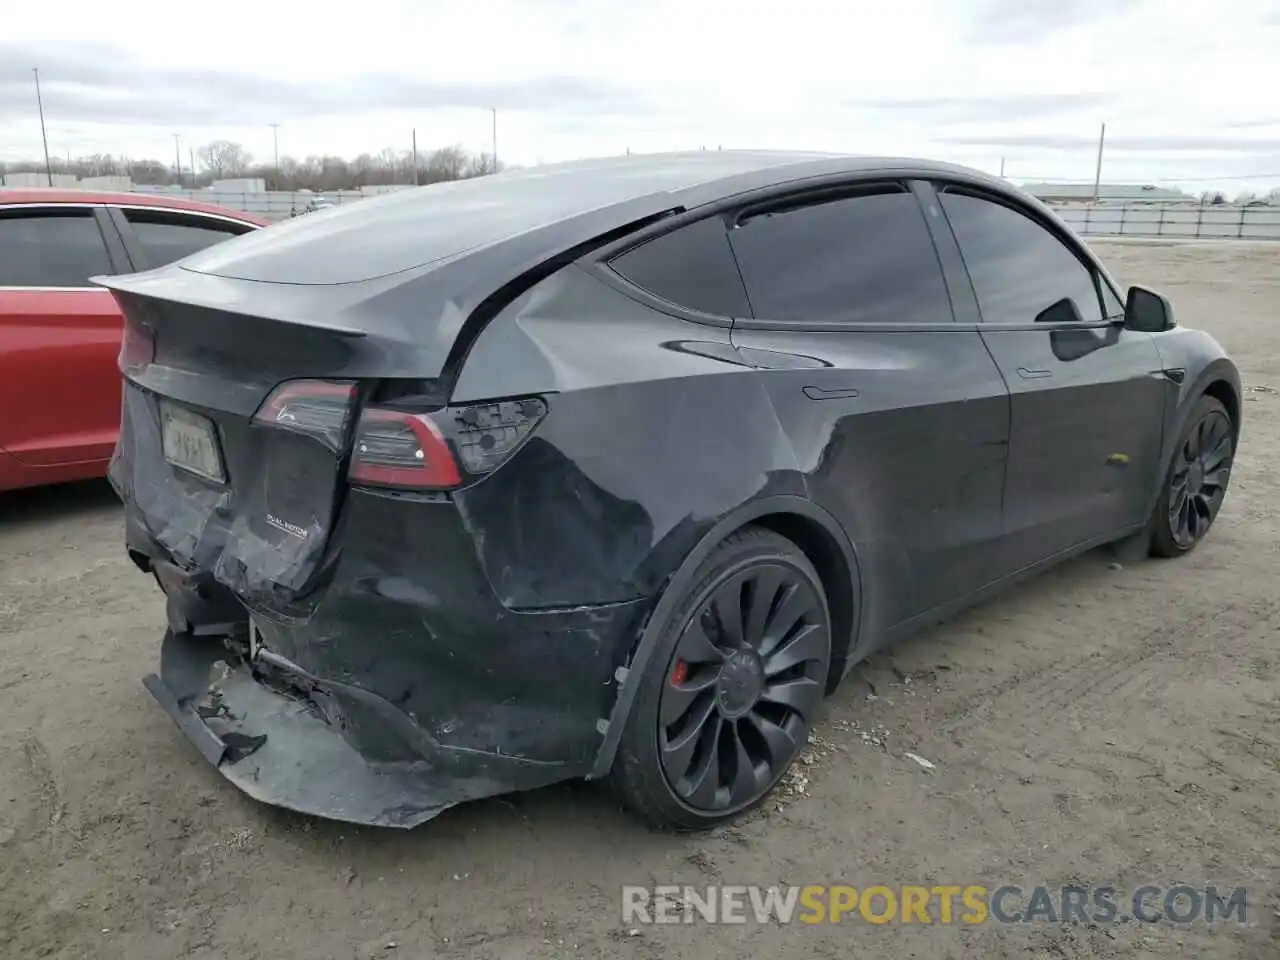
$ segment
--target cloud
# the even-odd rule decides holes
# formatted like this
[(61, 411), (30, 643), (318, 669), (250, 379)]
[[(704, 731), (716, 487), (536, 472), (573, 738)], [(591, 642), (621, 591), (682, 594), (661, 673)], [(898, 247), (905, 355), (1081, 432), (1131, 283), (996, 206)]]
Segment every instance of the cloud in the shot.
[(849, 104), (887, 112), (901, 112), (919, 114), (925, 119), (940, 122), (993, 122), (1029, 120), (1079, 110), (1090, 110), (1114, 105), (1118, 100), (1112, 93), (1065, 93), (1013, 94), (1003, 96), (943, 97), (930, 97), (862, 101)]
[[(1224, 136), (1140, 135), (1107, 137), (1106, 148), (1133, 152), (1188, 153), (1202, 152), (1241, 153), (1268, 155), (1280, 152), (1280, 137), (1249, 138)], [(939, 138), (942, 142), (966, 146), (1034, 148), (1053, 150), (1077, 150), (1097, 147), (1097, 137), (1073, 134), (1031, 133), (1024, 134), (953, 136)]]
[[(390, 73), (365, 73), (339, 79), (294, 80), (207, 69), (138, 66), (128, 51), (98, 45), (28, 44), (0, 41), (0, 64), (40, 64), (45, 114), (65, 123), (129, 124), (162, 127), (260, 125), (300, 117), (315, 118), (383, 111), (422, 111), (453, 107), (507, 110), (542, 110), (551, 105), (564, 114), (612, 115), (644, 112), (648, 102), (644, 92), (597, 78), (556, 73), (510, 81), (435, 81)], [(30, 73), (0, 75), (0, 122), (30, 118), (35, 104)]]
[(1143, 0), (969, 0), (967, 39), (980, 43), (999, 44), (1019, 44), (1043, 41), (1051, 34), (1081, 26), (1118, 15), (1140, 4)]

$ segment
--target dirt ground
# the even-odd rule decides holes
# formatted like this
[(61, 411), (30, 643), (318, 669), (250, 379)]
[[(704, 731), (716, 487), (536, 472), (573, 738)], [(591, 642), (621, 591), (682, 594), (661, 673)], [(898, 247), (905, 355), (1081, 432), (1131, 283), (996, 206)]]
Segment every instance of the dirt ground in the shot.
[[(1206, 327), (1234, 353), (1246, 380), (1245, 433), (1226, 506), (1207, 542), (1185, 560), (1117, 565), (1106, 551), (1085, 556), (874, 659), (830, 701), (807, 764), (778, 799), (742, 823), (701, 837), (657, 836), (631, 821), (601, 789), (579, 784), (462, 807), (411, 833), (358, 829), (281, 813), (250, 801), (209, 769), (138, 682), (154, 665), (163, 617), (159, 593), (123, 556), (120, 510), (108, 488), (97, 485), (0, 497), (0, 957), (122, 958), (635, 957), (901, 957), (1280, 957), (1280, 576), (1276, 475), (1280, 432), (1280, 246), (1098, 244), (1121, 280), (1156, 285), (1172, 298), (1184, 323)], [(978, 926), (900, 924), (627, 926), (620, 919), (622, 884), (742, 883), (1111, 884), (1125, 891), (1146, 883), (1249, 888), (1247, 923)], [(907, 751), (933, 762), (932, 771), (903, 756)]]

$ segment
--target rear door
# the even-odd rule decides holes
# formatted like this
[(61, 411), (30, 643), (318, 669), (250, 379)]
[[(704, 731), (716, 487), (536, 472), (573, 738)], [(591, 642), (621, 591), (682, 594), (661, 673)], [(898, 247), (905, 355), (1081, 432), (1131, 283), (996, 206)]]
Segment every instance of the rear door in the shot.
[(110, 212), (136, 271), (154, 269), (256, 228), (250, 224), (198, 212), (147, 207), (116, 206)]
[(1014, 570), (1143, 521), (1148, 496), (1158, 469), (1167, 389), (1152, 334), (1125, 330), (1119, 297), (1076, 241), (1016, 202), (960, 187), (943, 185), (938, 197), (963, 257), (982, 316), (981, 332), (1010, 389), (1012, 424), (1005, 512), (1004, 562)]
[(116, 441), (120, 413), (120, 375), (116, 361), (120, 346), (121, 315), (109, 291), (90, 285), (88, 277), (129, 269), (118, 240), (104, 230), (105, 212), (92, 205), (47, 204), (0, 207), (0, 412), (0, 447), (28, 466), (48, 466), (107, 460)]
[(1008, 397), (999, 373), (973, 324), (956, 323), (949, 287), (923, 210), (910, 183), (858, 184), (833, 193), (782, 197), (739, 211), (728, 232), (755, 317), (735, 323), (732, 342), (768, 370), (766, 380), (774, 405), (807, 473), (811, 497), (838, 518), (855, 543), (863, 576), (868, 623), (874, 635), (967, 594), (994, 577), (989, 553), (999, 535), (1008, 425)]

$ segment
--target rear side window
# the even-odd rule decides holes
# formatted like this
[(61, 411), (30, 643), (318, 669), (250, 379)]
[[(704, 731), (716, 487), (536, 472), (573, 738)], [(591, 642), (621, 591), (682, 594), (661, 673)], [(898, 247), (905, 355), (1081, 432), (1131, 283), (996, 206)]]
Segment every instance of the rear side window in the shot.
[(88, 278), (95, 275), (114, 273), (100, 228), (91, 209), (43, 210), (24, 209), (19, 211), (0, 212), (0, 286), (17, 287), (91, 287)]
[(719, 217), (709, 217), (652, 239), (612, 260), (609, 265), (628, 281), (659, 298), (689, 309), (726, 317), (750, 316), (750, 311), (723, 222)]
[(251, 227), (191, 214), (163, 211), (127, 209), (123, 211), (145, 259), (145, 268), (160, 267), (232, 237), (250, 231)]
[(967, 267), (984, 323), (1033, 323), (1049, 306), (1069, 297), (1085, 321), (1097, 321), (1103, 319), (1095, 275), (1057, 236), (1028, 216), (987, 199), (945, 190), (940, 198)]
[(912, 193), (893, 187), (763, 212), (744, 219), (729, 233), (756, 318), (780, 322), (913, 323), (951, 322), (953, 318), (941, 267), (919, 204)]

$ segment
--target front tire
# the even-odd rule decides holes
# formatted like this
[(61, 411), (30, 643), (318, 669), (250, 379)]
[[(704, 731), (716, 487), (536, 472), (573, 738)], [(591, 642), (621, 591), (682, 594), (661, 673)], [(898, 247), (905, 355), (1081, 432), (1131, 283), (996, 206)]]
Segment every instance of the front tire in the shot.
[(629, 809), (659, 829), (700, 830), (734, 818), (765, 799), (805, 745), (823, 694), (831, 661), (831, 631), (829, 609), (820, 578), (805, 555), (788, 539), (764, 528), (748, 527), (726, 538), (702, 563), (662, 630), (626, 724), (612, 772), (613, 785)]
[(1179, 439), (1152, 517), (1151, 553), (1166, 558), (1185, 555), (1195, 548), (1208, 532), (1217, 516), (1226, 495), (1234, 453), (1234, 428), (1229, 414), (1221, 402), (1207, 394), (1198, 400)]

